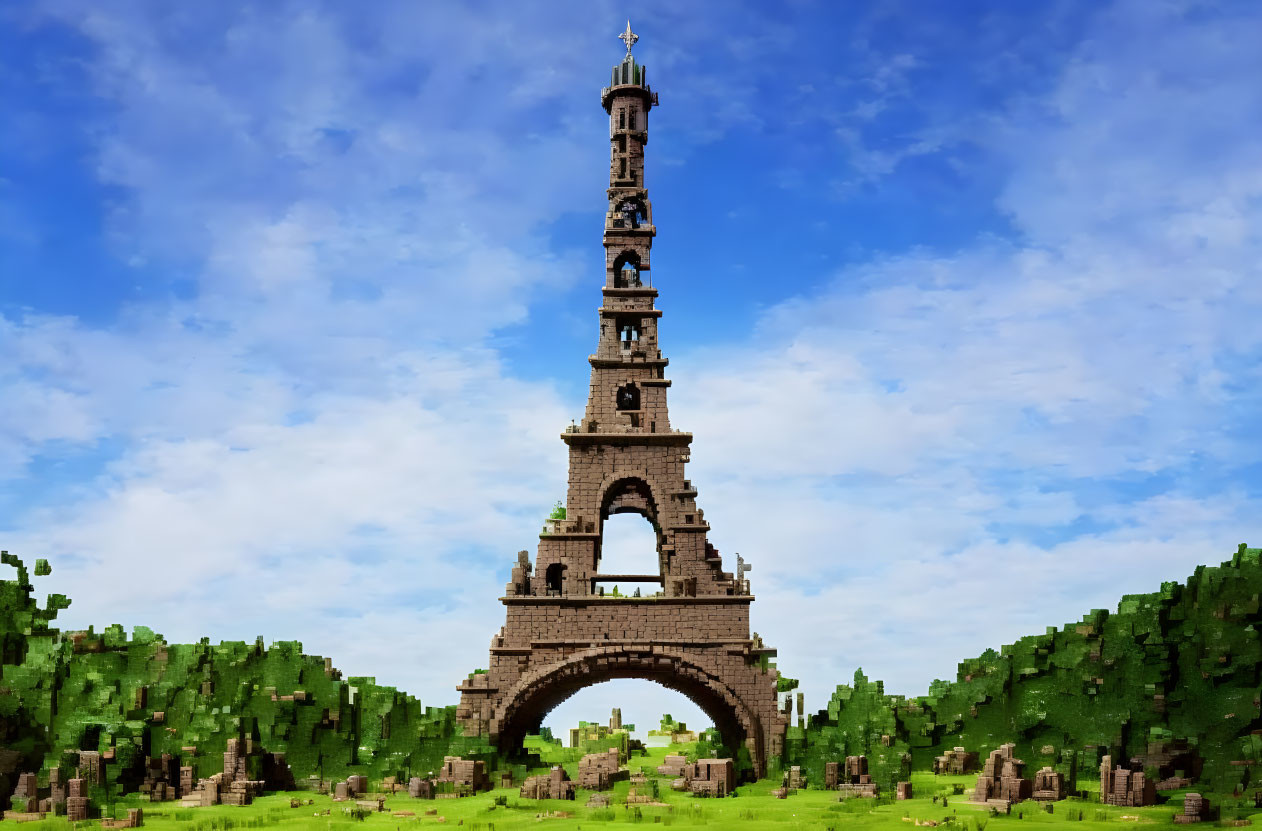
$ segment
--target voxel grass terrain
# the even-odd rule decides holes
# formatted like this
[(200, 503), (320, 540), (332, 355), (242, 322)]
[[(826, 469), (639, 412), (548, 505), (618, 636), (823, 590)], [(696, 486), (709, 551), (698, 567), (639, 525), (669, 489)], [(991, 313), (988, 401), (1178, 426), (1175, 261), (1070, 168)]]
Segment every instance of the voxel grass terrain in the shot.
[[(700, 799), (670, 790), (664, 778), (659, 785), (658, 805), (627, 806), (619, 803), (630, 787), (624, 781), (612, 791), (613, 807), (586, 808), (591, 791), (579, 790), (575, 801), (519, 799), (516, 788), (502, 788), (463, 799), (414, 800), (402, 794), (387, 797), (384, 812), (357, 812), (352, 803), (338, 803), (321, 794), (271, 794), (246, 807), (216, 806), (183, 809), (176, 803), (151, 804), (140, 800), (120, 800), (114, 807), (121, 817), (125, 807), (142, 807), (145, 827), (156, 829), (221, 829), (270, 827), (304, 829), (364, 827), (397, 828), (442, 826), (484, 831), (547, 827), (561, 829), (596, 828), (611, 825), (643, 824), (691, 827), (766, 829), (911, 829), (935, 823), (938, 828), (978, 831), (1068, 825), (1073, 829), (1117, 829), (1133, 825), (1173, 827), (1174, 799), (1170, 804), (1147, 808), (1118, 808), (1076, 798), (1055, 803), (1051, 812), (1034, 802), (1020, 803), (1009, 816), (991, 816), (987, 808), (969, 803), (966, 795), (955, 795), (956, 786), (970, 787), (974, 777), (913, 774), (913, 788), (923, 796), (903, 801), (856, 799), (839, 802), (835, 793), (819, 790), (802, 790), (780, 800), (771, 795), (772, 783), (764, 781), (739, 787), (735, 796), (724, 799)], [(631, 760), (651, 770), (666, 752), (679, 753), (687, 748), (677, 746), (650, 750), (648, 758)], [(63, 817), (20, 824), (26, 830), (72, 828)], [(314, 803), (291, 808), (291, 797)], [(945, 807), (932, 797), (948, 795)], [(89, 827), (96, 823), (79, 823), (77, 827)]]
[[(857, 673), (853, 684), (839, 686), (826, 708), (788, 732), (785, 752), (772, 778), (740, 787), (734, 799), (707, 800), (657, 787), (662, 807), (638, 806), (639, 821), (668, 824), (767, 827), (891, 826), (930, 820), (978, 829), (989, 822), (1169, 823), (1186, 790), (1205, 793), (1226, 820), (1252, 816), (1262, 733), (1262, 651), (1256, 631), (1262, 587), (1262, 551), (1243, 547), (1222, 566), (1198, 568), (1185, 584), (1167, 583), (1156, 593), (1124, 597), (1115, 613), (1094, 610), (1079, 621), (961, 663), (957, 680), (934, 682), (927, 696), (886, 696), (880, 683)], [(4, 555), (17, 578), (0, 580), (0, 786), (11, 793), (17, 772), (32, 771), (46, 784), (49, 768), (82, 749), (108, 754), (103, 785), (92, 789), (92, 803), (120, 815), (127, 805), (143, 807), (150, 827), (320, 826), (353, 821), (326, 796), (300, 791), (292, 796), (316, 800), (310, 811), (289, 808), (290, 793), (268, 795), (245, 807), (180, 808), (176, 802), (150, 803), (137, 794), (146, 758), (170, 752), (204, 778), (220, 771), (227, 738), (246, 736), (267, 752), (284, 752), (299, 786), (364, 774), (374, 786), (387, 776), (425, 775), (448, 754), (484, 759), (492, 769), (507, 764), (490, 745), (461, 736), (451, 707), (422, 707), (415, 698), (364, 678), (343, 679), (327, 659), (304, 655), (297, 643), (168, 644), (146, 629), (61, 634), (51, 623), (67, 600), (53, 595), (42, 608), (34, 599), (31, 575), (16, 557)], [(1013, 741), (1030, 774), (1045, 764), (1064, 773), (1071, 789), (1089, 796), (1055, 803), (1052, 814), (1034, 803), (1018, 803), (1011, 816), (991, 817), (952, 787), (971, 788), (976, 777), (932, 777), (932, 756), (957, 745), (982, 753)], [(516, 789), (432, 802), (392, 795), (387, 807), (418, 814), (389, 822), (450, 822), (509, 828), (538, 822), (536, 815), (558, 810), (572, 816), (547, 818), (559, 826), (635, 821), (638, 809), (620, 804), (629, 785), (616, 785), (612, 808), (586, 808), (586, 791), (575, 801), (537, 803), (519, 798)], [(1119, 762), (1137, 757), (1153, 777), (1187, 776), (1189, 787), (1162, 791), (1168, 803), (1145, 809), (1111, 808), (1093, 800), (1099, 761), (1106, 752)], [(836, 793), (819, 790), (825, 762), (866, 754), (874, 780), (888, 796), (900, 779), (915, 782), (916, 799), (901, 802), (836, 801)], [(780, 801), (770, 795), (788, 765), (801, 765), (811, 787)], [(577, 757), (541, 740), (532, 740), (537, 764), (562, 763), (574, 778)], [(1182, 745), (1186, 769), (1162, 771), (1153, 750)], [(647, 757), (631, 756), (631, 767), (654, 769), (667, 749), (650, 747)], [(689, 754), (710, 753), (710, 745), (679, 747)], [(519, 758), (512, 767), (517, 781), (527, 772)], [(387, 816), (373, 814), (361, 822), (384, 823)], [(945, 793), (949, 811), (930, 800)], [(48, 574), (48, 564), (39, 562), (34, 576)], [(49, 819), (48, 827), (66, 827), (65, 819)]]

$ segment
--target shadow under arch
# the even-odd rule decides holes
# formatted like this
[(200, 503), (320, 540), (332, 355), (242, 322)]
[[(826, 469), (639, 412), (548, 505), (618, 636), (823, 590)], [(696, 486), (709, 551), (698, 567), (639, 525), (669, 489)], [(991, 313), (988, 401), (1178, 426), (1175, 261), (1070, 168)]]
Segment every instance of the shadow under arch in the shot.
[(509, 692), (496, 712), (495, 722), (499, 728), (495, 741), (502, 751), (513, 753), (520, 751), (525, 736), (538, 731), (549, 712), (580, 690), (610, 680), (629, 678), (648, 680), (680, 693), (692, 701), (712, 720), (724, 745), (734, 752), (743, 747), (748, 750), (752, 769), (745, 772), (747, 776), (764, 776), (766, 760), (762, 739), (763, 731), (752, 709), (741, 700), (737, 693), (682, 651), (668, 649), (596, 647), (571, 654), (564, 661), (550, 664), (547, 669), (524, 677)]

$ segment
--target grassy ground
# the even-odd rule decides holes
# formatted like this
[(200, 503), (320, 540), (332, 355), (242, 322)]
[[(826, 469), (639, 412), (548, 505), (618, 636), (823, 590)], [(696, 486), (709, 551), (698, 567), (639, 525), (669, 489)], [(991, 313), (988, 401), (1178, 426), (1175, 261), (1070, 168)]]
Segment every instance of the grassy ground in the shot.
[[(975, 776), (936, 777), (926, 772), (913, 775), (914, 799), (900, 802), (859, 799), (838, 802), (836, 792), (804, 789), (781, 801), (770, 796), (777, 783), (764, 781), (739, 787), (735, 796), (724, 799), (703, 799), (671, 791), (667, 779), (659, 779), (658, 798), (666, 807), (625, 806), (629, 782), (620, 782), (611, 793), (612, 807), (601, 809), (585, 807), (592, 792), (579, 789), (576, 801), (521, 800), (517, 788), (499, 789), (465, 799), (414, 800), (402, 794), (386, 798), (386, 813), (370, 813), (360, 821), (350, 815), (349, 803), (334, 803), (330, 797), (312, 793), (282, 793), (260, 797), (247, 807), (218, 806), (182, 809), (178, 803), (118, 802), (115, 812), (124, 817), (126, 806), (143, 808), (145, 828), (213, 830), (240, 828), (284, 828), (289, 829), (461, 827), (462, 831), (508, 831), (527, 828), (574, 829), (629, 824), (752, 829), (881, 829), (911, 831), (932, 820), (941, 831), (1005, 831), (1070, 824), (1066, 831), (1119, 830), (1129, 825), (1173, 827), (1172, 814), (1183, 805), (1181, 792), (1164, 805), (1141, 809), (1113, 808), (1088, 800), (1066, 800), (1054, 804), (1051, 814), (1033, 801), (1014, 806), (1011, 816), (991, 816), (987, 809), (970, 804), (955, 788), (971, 789)], [(652, 775), (665, 754), (687, 751), (686, 745), (666, 748), (649, 748), (647, 757), (633, 757), (630, 766)], [(22, 824), (24, 831), (69, 828), (63, 817)], [(290, 808), (290, 797), (314, 800), (314, 805)], [(947, 805), (932, 802), (932, 797), (946, 795)], [(98, 822), (79, 823), (80, 828), (98, 826)], [(412, 816), (394, 815), (408, 810)], [(19, 825), (6, 820), (5, 827)], [(1256, 819), (1262, 827), (1261, 811)]]

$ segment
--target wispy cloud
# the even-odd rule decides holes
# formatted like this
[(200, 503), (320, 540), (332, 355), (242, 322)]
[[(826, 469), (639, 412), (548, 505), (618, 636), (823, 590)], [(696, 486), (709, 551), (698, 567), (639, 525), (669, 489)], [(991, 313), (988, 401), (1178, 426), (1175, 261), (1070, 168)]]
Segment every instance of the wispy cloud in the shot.
[(1259, 399), (1252, 385), (1262, 353), (1254, 320), (1262, 306), (1259, 240), (1258, 96), (1253, 77), (1258, 19), (1189, 19), (1172, 5), (1123, 4), (1100, 19), (1044, 100), (1021, 99), (973, 140), (1012, 171), (1000, 200), (1016, 224), (1015, 240), (984, 239), (950, 256), (914, 251), (845, 269), (823, 290), (780, 302), (765, 312), (752, 339), (698, 351), (678, 361), (675, 421), (698, 434), (695, 477), (721, 547), (729, 539), (761, 569), (758, 626), (781, 650), (783, 667), (812, 667), (807, 695), (822, 705), (828, 687), (858, 663), (902, 693), (921, 692), (932, 674), (949, 678), (957, 660), (1101, 606), (1112, 606), (1121, 592), (1148, 591), (1230, 554), (1237, 542), (1262, 538), (1253, 468), (1258, 462)]

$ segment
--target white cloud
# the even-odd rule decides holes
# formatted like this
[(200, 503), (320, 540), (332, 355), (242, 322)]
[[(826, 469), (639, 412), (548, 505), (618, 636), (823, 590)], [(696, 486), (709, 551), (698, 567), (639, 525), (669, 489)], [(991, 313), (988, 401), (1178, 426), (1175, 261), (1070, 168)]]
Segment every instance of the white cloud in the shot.
[[(1148, 591), (1230, 556), (1238, 542), (1262, 540), (1257, 496), (1227, 484), (1257, 461), (1257, 398), (1246, 381), (1262, 356), (1255, 321), (1262, 306), (1257, 229), (1262, 222), (1257, 90), (1250, 85), (1259, 21), (1191, 21), (1167, 5), (1121, 4), (1085, 40), (1047, 101), (1024, 102), (974, 139), (1013, 168), (1001, 201), (1024, 236), (1018, 244), (988, 239), (949, 257), (918, 251), (847, 269), (819, 292), (782, 301), (764, 314), (750, 339), (674, 357), (673, 422), (697, 435), (692, 476), (724, 554), (740, 550), (754, 566), (755, 626), (781, 653), (780, 667), (802, 676), (812, 710), (859, 665), (898, 693), (922, 693), (931, 677), (953, 677), (957, 661), (1116, 602), (1122, 592)], [(1159, 494), (1141, 499), (1129, 488), (1155, 474)]]

